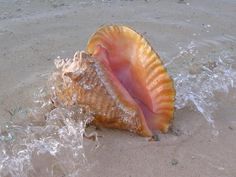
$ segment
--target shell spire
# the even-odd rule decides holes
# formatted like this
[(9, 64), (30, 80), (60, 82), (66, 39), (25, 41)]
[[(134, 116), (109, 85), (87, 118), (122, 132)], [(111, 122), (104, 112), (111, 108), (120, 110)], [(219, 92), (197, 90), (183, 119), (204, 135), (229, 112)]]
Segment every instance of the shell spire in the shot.
[(67, 62), (66, 67), (63, 69), (61, 77), (66, 81), (70, 78), (69, 84), (64, 87), (58, 91), (56, 93), (57, 102), (61, 102), (67, 106), (78, 104), (83, 105), (90, 108), (89, 109), (92, 113), (94, 117), (93, 124), (104, 127), (110, 128), (114, 128), (126, 130), (136, 133), (143, 136), (151, 136), (152, 134), (147, 125), (144, 117), (142, 112), (138, 106), (135, 102), (129, 95), (127, 91), (122, 87), (116, 79), (109, 67), (104, 61), (99, 60), (89, 55), (84, 52), (80, 52), (75, 54), (74, 59)]

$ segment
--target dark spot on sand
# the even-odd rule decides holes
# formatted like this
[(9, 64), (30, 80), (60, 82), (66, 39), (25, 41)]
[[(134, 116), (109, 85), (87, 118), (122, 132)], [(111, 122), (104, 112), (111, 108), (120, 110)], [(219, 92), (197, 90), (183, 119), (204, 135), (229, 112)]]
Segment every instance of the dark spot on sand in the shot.
[(173, 159), (172, 158), (171, 163), (172, 166), (176, 166), (178, 164), (178, 160), (177, 159)]
[(170, 126), (170, 130), (169, 130), (171, 134), (175, 135), (176, 136), (181, 136), (183, 134), (181, 130), (177, 128), (171, 127)]
[(148, 32), (143, 32), (142, 35), (146, 35), (147, 33)]
[(213, 69), (217, 67), (217, 63), (214, 61), (210, 61), (204, 65), (212, 71), (215, 70)]
[(160, 141), (160, 139), (158, 135), (158, 134), (154, 135), (147, 141)]
[(185, 0), (178, 0), (178, 2), (176, 3), (182, 4), (186, 4)]
[(52, 4), (52, 7), (55, 8), (65, 6), (65, 3), (62, 3), (58, 4)]

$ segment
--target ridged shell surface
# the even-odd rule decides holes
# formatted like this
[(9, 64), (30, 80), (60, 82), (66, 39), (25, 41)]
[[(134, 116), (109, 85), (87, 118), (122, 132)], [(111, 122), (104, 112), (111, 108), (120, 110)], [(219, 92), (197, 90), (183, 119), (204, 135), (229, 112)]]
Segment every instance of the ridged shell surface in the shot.
[(98, 47), (102, 47), (107, 51), (111, 68), (119, 80), (126, 88), (129, 92), (131, 96), (135, 96), (141, 107), (145, 116), (148, 125), (153, 131), (158, 130), (166, 133), (173, 118), (174, 108), (175, 91), (173, 81), (165, 68), (160, 58), (143, 36), (126, 26), (116, 25), (111, 25), (102, 27), (92, 35), (87, 45), (87, 52), (93, 55)]
[(57, 92), (56, 96), (60, 101), (69, 105), (74, 104), (79, 104), (88, 106), (92, 112), (95, 118), (93, 122), (94, 125), (110, 128), (114, 128), (126, 130), (136, 133), (143, 136), (151, 136), (152, 134), (147, 126), (143, 115), (141, 110), (128, 94), (125, 89), (121, 86), (114, 76), (110, 69), (105, 64), (91, 56), (83, 52), (76, 54), (73, 60), (63, 72), (63, 77), (67, 77), (71, 79), (71, 83), (66, 89), (66, 87)]

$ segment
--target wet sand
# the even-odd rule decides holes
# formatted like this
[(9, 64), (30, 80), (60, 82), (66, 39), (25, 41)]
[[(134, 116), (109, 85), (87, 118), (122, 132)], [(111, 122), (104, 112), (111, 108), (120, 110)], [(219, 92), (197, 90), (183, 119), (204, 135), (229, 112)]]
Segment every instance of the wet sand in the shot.
[[(236, 60), (236, 34), (235, 15), (236, 3), (230, 0), (218, 1), (212, 1), (208, 0), (203, 2), (191, 1), (111, 1), (107, 0), (101, 1), (50, 1), (46, 0), (32, 1), (8, 1), (0, 0), (0, 113), (0, 120), (3, 125), (11, 116), (8, 111), (32, 106), (32, 95), (38, 88), (47, 83), (47, 78), (54, 69), (53, 61), (58, 55), (62, 58), (72, 57), (77, 50), (83, 50), (90, 35), (101, 25), (115, 23), (128, 25), (133, 27), (147, 38), (163, 59), (166, 64), (179, 52), (178, 44), (186, 45), (193, 39), (204, 43), (202, 47), (207, 46), (206, 54), (219, 50), (228, 49)], [(153, 176), (167, 177), (171, 176), (202, 177), (236, 177), (236, 121), (235, 117), (236, 97), (235, 89), (231, 89), (228, 94), (216, 93), (216, 99), (219, 104), (217, 110), (213, 113), (216, 130), (207, 122), (200, 113), (187, 107), (176, 110), (173, 130), (164, 135), (160, 135), (160, 142), (149, 142), (147, 138), (142, 138), (130, 133), (114, 130), (98, 130), (99, 147), (94, 149), (94, 143), (86, 139), (84, 144), (89, 167), (80, 170), (80, 176), (117, 177), (123, 176), (132, 177)], [(182, 65), (172, 64), (170, 68), (170, 74), (177, 72)], [(39, 165), (36, 169), (38, 176), (45, 176)]]

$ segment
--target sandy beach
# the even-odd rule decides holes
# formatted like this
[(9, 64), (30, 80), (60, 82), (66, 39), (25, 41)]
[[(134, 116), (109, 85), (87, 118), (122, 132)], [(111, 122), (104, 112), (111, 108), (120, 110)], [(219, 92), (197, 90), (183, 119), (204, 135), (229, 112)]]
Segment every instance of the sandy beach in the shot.
[[(118, 1), (106, 0), (81, 1), (71, 0), (67, 1), (59, 0), (8, 0), (0, 0), (0, 120), (1, 124), (0, 137), (0, 176), (32, 176), (43, 177), (47, 176), (122, 177), (236, 177), (236, 120), (235, 115), (236, 101), (236, 26), (235, 22), (236, 10), (236, 2), (232, 0), (201, 1), (179, 0), (139, 0), (122, 0)], [(47, 129), (37, 129), (44, 126), (41, 119), (47, 110), (36, 112), (41, 118), (36, 120), (36, 124), (27, 123), (28, 119), (24, 119), (24, 111), (31, 108), (36, 110), (38, 106), (35, 102), (35, 93), (39, 93), (42, 88), (47, 89), (48, 79), (55, 68), (54, 59), (58, 57), (71, 59), (76, 51), (85, 49), (89, 36), (95, 32), (97, 28), (105, 24), (124, 24), (132, 27), (145, 36), (160, 55), (168, 70), (176, 82), (177, 94), (176, 110), (172, 129), (166, 134), (159, 134), (159, 141), (150, 141), (146, 138), (127, 132), (107, 129), (95, 130), (99, 137), (97, 142), (87, 139), (83, 139), (83, 149), (78, 151), (72, 148), (81, 142), (69, 142), (70, 134), (62, 141), (45, 133)], [(74, 152), (81, 152), (76, 159), (71, 158)], [(48, 146), (41, 144), (34, 145), (36, 138), (38, 143), (49, 142)], [(18, 122), (25, 122), (18, 127)], [(49, 146), (53, 141), (56, 145)], [(14, 128), (9, 130), (9, 125)]]

